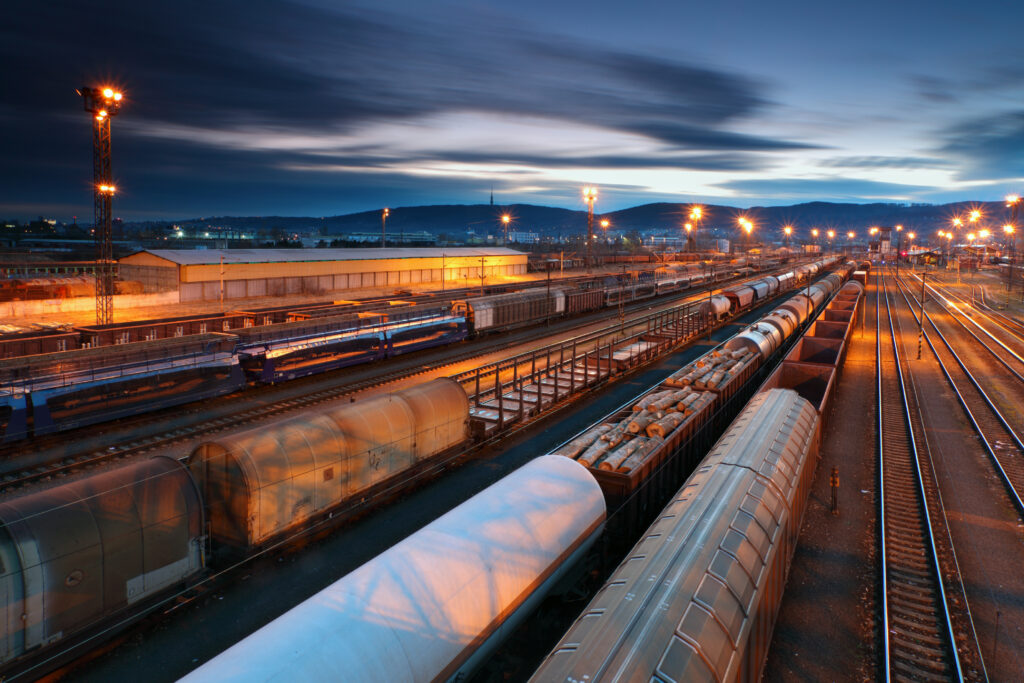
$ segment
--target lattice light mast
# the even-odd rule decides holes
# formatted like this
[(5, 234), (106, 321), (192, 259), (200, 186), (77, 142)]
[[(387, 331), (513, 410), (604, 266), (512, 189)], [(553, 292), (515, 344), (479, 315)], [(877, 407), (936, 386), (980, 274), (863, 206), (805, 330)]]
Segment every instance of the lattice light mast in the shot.
[(83, 87), (78, 93), (83, 97), (84, 109), (93, 116), (93, 168), (94, 202), (94, 235), (98, 249), (96, 275), (96, 324), (107, 324), (113, 322), (113, 304), (114, 284), (112, 242), (112, 199), (116, 189), (113, 183), (111, 168), (111, 136), (110, 121), (119, 111), (123, 98), (123, 94), (109, 87), (97, 88)]

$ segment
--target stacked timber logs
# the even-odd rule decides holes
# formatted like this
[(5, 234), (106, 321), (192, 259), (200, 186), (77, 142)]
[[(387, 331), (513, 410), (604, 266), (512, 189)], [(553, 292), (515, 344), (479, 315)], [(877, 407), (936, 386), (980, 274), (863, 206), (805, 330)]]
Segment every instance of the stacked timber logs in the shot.
[(714, 390), (725, 386), (752, 362), (756, 354), (746, 349), (738, 349), (733, 351), (714, 351), (702, 357), (696, 361), (680, 369), (665, 380), (664, 384), (671, 387), (689, 387), (702, 390)]
[(694, 413), (702, 410), (715, 400), (715, 394), (687, 386), (681, 389), (675, 388), (649, 393), (634, 404), (630, 412), (618, 420), (597, 425), (553, 452), (577, 460), (586, 467), (626, 474), (642, 466), (664, 441)]

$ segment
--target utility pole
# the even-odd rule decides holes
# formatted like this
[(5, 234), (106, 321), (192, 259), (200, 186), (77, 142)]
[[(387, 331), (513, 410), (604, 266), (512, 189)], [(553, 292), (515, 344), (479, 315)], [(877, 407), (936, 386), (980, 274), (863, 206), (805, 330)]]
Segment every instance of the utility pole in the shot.
[(84, 110), (93, 114), (93, 187), (94, 209), (94, 236), (98, 248), (95, 284), (96, 308), (96, 321), (98, 325), (113, 323), (113, 297), (114, 291), (112, 241), (112, 198), (116, 190), (112, 180), (111, 161), (111, 136), (110, 121), (119, 111), (124, 96), (110, 87), (98, 88), (84, 87), (77, 91), (83, 98)]
[(382, 225), (381, 248), (386, 248), (386, 220), (389, 215), (389, 208), (384, 208), (381, 215)]
[(921, 280), (921, 296), (920, 303), (919, 326), (919, 334), (917, 356), (917, 360), (921, 360), (922, 352), (923, 327), (924, 317), (924, 308), (926, 291), (925, 286), (925, 280), (927, 272), (923, 270)]

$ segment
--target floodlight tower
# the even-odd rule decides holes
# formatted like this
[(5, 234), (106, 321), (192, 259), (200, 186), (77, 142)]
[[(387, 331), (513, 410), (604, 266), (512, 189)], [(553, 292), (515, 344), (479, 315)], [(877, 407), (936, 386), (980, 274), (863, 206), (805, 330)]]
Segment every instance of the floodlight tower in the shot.
[(123, 94), (109, 87), (97, 88), (84, 87), (77, 92), (83, 97), (84, 109), (93, 116), (93, 166), (94, 212), (94, 236), (98, 246), (97, 268), (95, 283), (97, 324), (107, 324), (113, 322), (113, 296), (114, 292), (112, 242), (112, 199), (116, 189), (112, 181), (111, 164), (111, 136), (110, 121), (119, 111), (123, 98)]

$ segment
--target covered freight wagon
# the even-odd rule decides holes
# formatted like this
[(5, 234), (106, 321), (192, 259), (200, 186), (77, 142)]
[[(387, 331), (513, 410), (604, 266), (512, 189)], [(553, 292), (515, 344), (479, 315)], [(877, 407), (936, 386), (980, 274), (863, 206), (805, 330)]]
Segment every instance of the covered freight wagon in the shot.
[(566, 312), (566, 294), (561, 288), (531, 288), (513, 293), (477, 297), (453, 302), (453, 311), (467, 319), (472, 329), (478, 332), (526, 325), (548, 317), (561, 315)]
[(530, 462), (268, 624), (188, 675), (183, 681), (295, 680), (300, 681), (464, 681), (493, 649), (586, 552), (601, 531), (607, 510), (599, 486), (583, 467), (560, 456), (544, 456)]
[(197, 488), (185, 468), (173, 458), (158, 456), (90, 477), (27, 495), (10, 497), (0, 504), (0, 593), (4, 600), (0, 613), (0, 663), (7, 662), (31, 650), (61, 640), (185, 580), (202, 569), (203, 507)]
[(217, 543), (243, 549), (257, 546), (292, 529), (300, 528), (316, 516), (400, 474), (408, 472), (467, 440), (469, 404), (463, 388), (451, 379), (438, 379), (412, 388), (305, 415), (200, 444), (187, 459), (207, 502), (211, 538)]

